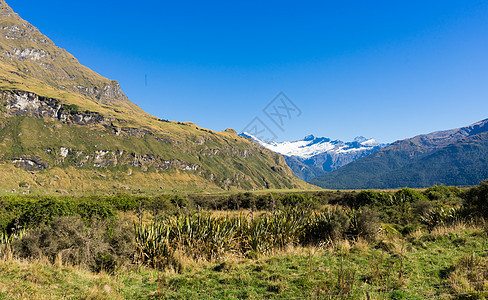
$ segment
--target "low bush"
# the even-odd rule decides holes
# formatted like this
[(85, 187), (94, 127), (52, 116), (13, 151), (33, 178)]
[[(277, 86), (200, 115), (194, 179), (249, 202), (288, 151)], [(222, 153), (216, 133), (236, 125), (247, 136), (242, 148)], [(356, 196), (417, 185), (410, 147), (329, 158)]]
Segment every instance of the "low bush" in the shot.
[(135, 252), (134, 232), (125, 224), (120, 221), (107, 221), (96, 219), (92, 220), (90, 226), (78, 216), (55, 217), (50, 224), (44, 224), (35, 229), (29, 230), (20, 238), (13, 241), (12, 244), (14, 253), (19, 257), (24, 258), (46, 258), (53, 263), (57, 262), (66, 265), (81, 265), (89, 267), (93, 271), (98, 272), (102, 270), (112, 272), (117, 265), (133, 259)]
[(368, 207), (363, 207), (357, 214), (355, 221), (356, 221), (355, 227), (358, 235), (367, 239), (373, 239), (378, 233), (380, 228), (380, 224), (379, 213)]
[(406, 203), (415, 203), (425, 199), (425, 196), (421, 193), (409, 188), (404, 188), (400, 190), (396, 192), (395, 192), (394, 196), (395, 200), (395, 204), (400, 205)]
[(367, 191), (362, 191), (356, 195), (353, 203), (350, 203), (350, 206), (357, 209), (363, 206), (384, 206), (391, 205), (395, 204), (395, 198), (391, 193), (385, 192)]
[(443, 226), (455, 224), (455, 223), (460, 221), (461, 217), (458, 209), (451, 207), (447, 208), (443, 207), (436, 207), (431, 210), (425, 215), (421, 216), (421, 220), (424, 225), (430, 230), (431, 230), (438, 226)]
[(413, 205), (412, 210), (413, 215), (419, 220), (428, 216), (429, 213), (433, 210), (435, 206), (434, 205), (431, 201), (425, 200), (421, 200), (419, 201)]
[(128, 195), (114, 195), (116, 196), (93, 197), (83, 197), (79, 198), (71, 197), (0, 197), (0, 231), (12, 232), (13, 225), (17, 222), (23, 227), (27, 228), (50, 223), (57, 217), (68, 216), (78, 216), (87, 222), (93, 218), (104, 219), (113, 219), (118, 211), (126, 212), (129, 211), (147, 211), (151, 213), (156, 217), (161, 214), (174, 214), (178, 207), (192, 207), (191, 202), (184, 198), (177, 196), (163, 195), (155, 197), (127, 196)]
[(19, 219), (23, 227), (31, 227), (43, 224), (50, 224), (56, 217), (69, 216), (78, 216), (85, 220), (89, 220), (95, 217), (103, 219), (114, 217), (115, 213), (111, 205), (106, 202), (89, 199), (81, 199), (77, 201), (69, 198), (42, 198), (37, 201), (32, 202), (31, 205), (27, 206)]
[(318, 208), (319, 204), (317, 200), (314, 196), (312, 196), (309, 194), (297, 194), (295, 193), (291, 194), (281, 195), (278, 199), (283, 207), (293, 207), (314, 208)]
[(464, 207), (466, 215), (472, 215), (481, 217), (488, 218), (488, 180), (482, 182), (479, 186), (469, 189), (464, 195)]
[(26, 233), (23, 237), (13, 243), (15, 253), (22, 258), (47, 258), (53, 263), (57, 260), (64, 264), (78, 265), (81, 264), (89, 266), (93, 268), (97, 257), (109, 251), (109, 245), (103, 239), (103, 224), (97, 221), (93, 222), (92, 227), (87, 227), (80, 217), (58, 217), (55, 221), (48, 225), (43, 225)]
[(423, 192), (423, 193), (428, 199), (432, 201), (439, 200), (458, 199), (462, 196), (463, 192), (462, 190), (456, 187), (450, 187), (444, 186), (440, 185), (442, 186), (436, 186), (430, 187)]

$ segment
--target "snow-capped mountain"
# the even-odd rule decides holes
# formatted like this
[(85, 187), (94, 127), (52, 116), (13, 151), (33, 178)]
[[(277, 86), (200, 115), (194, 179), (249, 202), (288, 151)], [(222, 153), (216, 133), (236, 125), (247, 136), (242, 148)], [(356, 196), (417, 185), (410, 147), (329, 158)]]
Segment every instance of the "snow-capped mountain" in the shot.
[(370, 154), (388, 145), (381, 144), (372, 139), (368, 139), (361, 136), (356, 138), (351, 142), (345, 142), (322, 137), (316, 137), (312, 135), (307, 136), (302, 140), (290, 142), (266, 142), (248, 133), (245, 132), (240, 135), (249, 138), (253, 140), (262, 146), (284, 156), (288, 164), (299, 178), (306, 180), (312, 179), (312, 178), (334, 170), (351, 162), (359, 158)]

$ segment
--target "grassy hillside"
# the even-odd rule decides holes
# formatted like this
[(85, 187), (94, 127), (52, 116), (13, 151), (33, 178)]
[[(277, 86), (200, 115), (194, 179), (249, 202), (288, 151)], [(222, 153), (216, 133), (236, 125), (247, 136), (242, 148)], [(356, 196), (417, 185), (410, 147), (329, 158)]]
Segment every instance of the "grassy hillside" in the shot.
[(0, 0), (0, 25), (2, 36), (0, 40), (0, 51), (3, 63), (14, 68), (16, 72), (8, 74), (6, 78), (11, 78), (10, 75), (17, 75), (22, 77), (21, 83), (34, 88), (40, 83), (65, 92), (73, 92), (100, 103), (116, 108), (139, 114), (145, 114), (142, 110), (128, 100), (121, 90), (117, 82), (103, 77), (86, 67), (79, 64), (78, 60), (66, 51), (58, 47), (35, 27), (24, 20), (9, 8), (5, 0)]
[[(167, 191), (178, 189), (194, 192), (215, 191), (223, 189), (301, 188), (307, 185), (293, 177), (291, 171), (287, 169), (282, 157), (269, 151), (255, 146), (232, 133), (215, 133), (199, 129), (193, 125), (163, 123), (173, 132), (180, 132), (177, 139), (166, 142), (160, 142), (161, 137), (147, 134), (143, 137), (115, 135), (112, 128), (106, 128), (96, 125), (92, 128), (21, 116), (0, 119), (3, 128), (0, 129), (1, 172), (5, 180), (0, 186), (5, 191), (15, 190), (34, 193), (53, 192), (59, 190), (72, 193), (113, 192), (124, 190)], [(22, 165), (10, 165), (20, 158), (33, 159), (45, 165), (41, 170), (22, 169)], [(164, 161), (181, 162), (181, 166), (167, 167)], [(199, 167), (195, 170), (184, 169), (194, 165)], [(207, 141), (201, 144), (197, 143), (199, 139)], [(156, 159), (147, 155), (157, 155)], [(175, 135), (168, 135), (168, 140)]]
[(148, 114), (127, 99), (116, 82), (103, 77), (82, 65), (70, 54), (57, 46), (37, 29), (14, 13), (4, 1), (0, 0), (0, 170), (5, 179), (0, 185), (1, 192), (44, 193), (60, 192), (65, 193), (139, 191), (158, 192), (177, 189), (194, 192), (226, 190), (282, 189), (311, 187), (294, 177), (283, 158), (240, 137), (232, 130), (217, 132), (201, 128), (192, 123), (184, 123), (162, 120)]

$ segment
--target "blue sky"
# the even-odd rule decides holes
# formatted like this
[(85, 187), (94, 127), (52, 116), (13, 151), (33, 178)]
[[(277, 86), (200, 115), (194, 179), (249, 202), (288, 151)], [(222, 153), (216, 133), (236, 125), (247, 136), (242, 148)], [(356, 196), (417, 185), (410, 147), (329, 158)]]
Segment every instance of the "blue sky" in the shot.
[[(69, 51), (85, 65), (106, 77), (119, 81), (128, 97), (148, 112), (161, 118), (180, 121), (189, 121), (214, 130), (223, 130), (230, 127), (240, 131), (255, 117), (261, 118), (278, 135), (277, 140), (297, 140), (309, 134), (351, 141), (357, 135), (373, 137), (382, 142), (390, 142), (433, 131), (464, 126), (488, 117), (488, 1), (206, 1), (113, 1), (7, 0), (8, 4), (25, 19), (37, 27), (59, 46)], [(266, 118), (261, 110), (282, 90), (302, 111), (301, 115), (285, 122), (282, 131)]]

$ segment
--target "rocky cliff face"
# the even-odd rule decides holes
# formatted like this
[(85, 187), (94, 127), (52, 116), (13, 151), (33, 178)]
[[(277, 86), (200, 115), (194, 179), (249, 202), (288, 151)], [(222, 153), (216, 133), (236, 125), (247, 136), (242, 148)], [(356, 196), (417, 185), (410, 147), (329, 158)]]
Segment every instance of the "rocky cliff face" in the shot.
[[(5, 91), (0, 94), (4, 108), (4, 115), (7, 117), (18, 117), (23, 116), (63, 122), (68, 125), (78, 125), (82, 126), (95, 125), (102, 125), (106, 130), (114, 129), (111, 133), (117, 136), (134, 136), (142, 139), (146, 134), (152, 134), (146, 130), (131, 128), (114, 127), (110, 122), (115, 120), (103, 116), (97, 113), (87, 111), (81, 112), (71, 107), (67, 107), (55, 99), (42, 97), (32, 93), (20, 91)], [(61, 165), (66, 161), (70, 161), (74, 165), (78, 167), (88, 166), (99, 167), (105, 167), (121, 165), (128, 165), (140, 168), (146, 170), (151, 167), (157, 170), (166, 170), (171, 168), (175, 168), (180, 170), (197, 171), (200, 166), (196, 164), (187, 163), (177, 159), (166, 160), (154, 154), (143, 154), (129, 153), (122, 151), (98, 150), (90, 153), (82, 150), (64, 147), (58, 149), (48, 148), (42, 150), (53, 158), (51, 165)], [(18, 158), (13, 158), (12, 163), (29, 171), (45, 169), (50, 166), (49, 162), (44, 161), (39, 157), (33, 157), (28, 154)], [(215, 151), (211, 154), (216, 155), (219, 151)]]
[(20, 91), (5, 91), (0, 93), (5, 109), (6, 109), (5, 114), (7, 117), (16, 116), (25, 116), (45, 119), (46, 118), (52, 118), (61, 121), (81, 125), (104, 124), (114, 120), (112, 118), (107, 118), (98, 113), (89, 111), (79, 112), (77, 106), (69, 106), (61, 104), (60, 100), (42, 97), (30, 92)]

